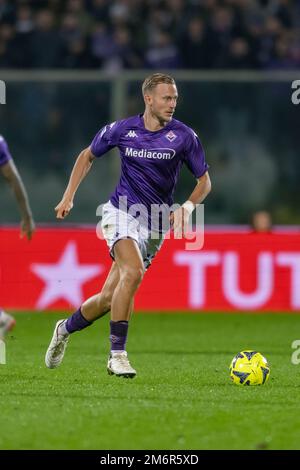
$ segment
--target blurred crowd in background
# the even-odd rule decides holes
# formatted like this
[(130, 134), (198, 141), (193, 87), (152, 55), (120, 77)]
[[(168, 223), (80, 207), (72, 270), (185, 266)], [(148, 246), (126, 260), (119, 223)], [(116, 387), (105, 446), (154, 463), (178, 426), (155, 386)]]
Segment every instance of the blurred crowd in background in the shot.
[(0, 68), (29, 68), (44, 69), (48, 68), (117, 70), (146, 68), (153, 69), (289, 69), (300, 67), (300, 0), (31, 0), (0, 0)]

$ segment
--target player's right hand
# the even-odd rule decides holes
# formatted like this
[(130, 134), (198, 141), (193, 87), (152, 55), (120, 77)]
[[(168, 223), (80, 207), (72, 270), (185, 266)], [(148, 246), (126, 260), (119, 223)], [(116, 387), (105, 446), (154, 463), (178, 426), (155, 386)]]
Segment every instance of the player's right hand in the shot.
[(64, 219), (69, 213), (73, 207), (73, 202), (69, 200), (66, 200), (62, 199), (62, 200), (55, 208), (56, 214), (56, 218), (60, 219)]

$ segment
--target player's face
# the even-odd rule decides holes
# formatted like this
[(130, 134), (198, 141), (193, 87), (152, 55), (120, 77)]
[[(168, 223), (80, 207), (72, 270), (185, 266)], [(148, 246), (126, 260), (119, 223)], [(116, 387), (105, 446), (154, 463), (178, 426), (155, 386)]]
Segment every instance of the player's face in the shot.
[(159, 83), (154, 89), (147, 97), (146, 103), (149, 105), (151, 112), (159, 121), (164, 122), (168, 122), (171, 120), (176, 108), (178, 96), (176, 85), (171, 84)]

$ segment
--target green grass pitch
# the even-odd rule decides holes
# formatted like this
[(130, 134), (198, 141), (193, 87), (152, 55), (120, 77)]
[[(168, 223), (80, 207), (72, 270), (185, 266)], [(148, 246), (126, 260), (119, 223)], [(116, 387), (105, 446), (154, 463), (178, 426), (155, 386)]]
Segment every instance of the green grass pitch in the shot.
[[(27, 312), (15, 315), (18, 325), (6, 340), (7, 364), (0, 366), (1, 413), (0, 418), (0, 449), (158, 449), (300, 449), (300, 416), (298, 411), (300, 396), (300, 365), (291, 364), (292, 342), (300, 337), (300, 315), (282, 314), (184, 314), (135, 314), (130, 325), (128, 347), (129, 358), (139, 375), (133, 380), (107, 376), (106, 364), (109, 347), (108, 336), (108, 317), (103, 318), (87, 329), (71, 337), (63, 364), (57, 370), (48, 370), (44, 365), (44, 357), (55, 323), (63, 315)], [(270, 381), (264, 386), (252, 387), (239, 387), (230, 382), (228, 367), (233, 356), (242, 349), (255, 349), (267, 356), (271, 369)]]

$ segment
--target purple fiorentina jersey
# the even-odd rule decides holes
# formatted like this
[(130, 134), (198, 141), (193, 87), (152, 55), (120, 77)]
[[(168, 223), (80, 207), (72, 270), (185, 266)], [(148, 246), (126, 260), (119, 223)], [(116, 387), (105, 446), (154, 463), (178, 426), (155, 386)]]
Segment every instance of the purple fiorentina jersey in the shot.
[(7, 144), (4, 138), (0, 135), (0, 166), (4, 165), (5, 164), (12, 158), (9, 151)]
[(172, 205), (174, 192), (182, 165), (185, 163), (195, 177), (199, 178), (207, 171), (208, 167), (206, 163), (203, 148), (199, 139), (192, 129), (176, 119), (172, 119), (165, 127), (157, 131), (150, 131), (145, 128), (142, 115), (137, 115), (105, 126), (98, 132), (91, 144), (91, 151), (95, 157), (100, 157), (115, 146), (119, 148), (121, 160), (121, 175), (117, 186), (110, 198), (111, 203), (116, 207), (120, 207), (119, 198), (126, 195), (128, 208), (134, 204), (143, 204), (150, 213), (151, 204), (163, 204)]

